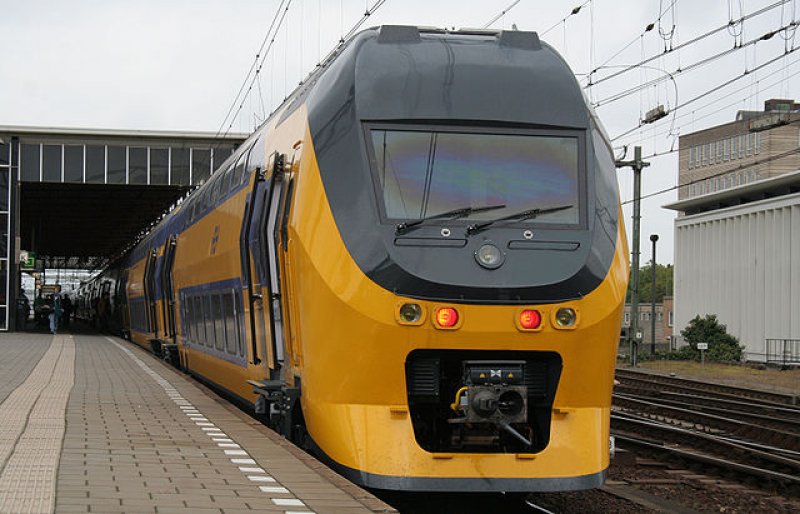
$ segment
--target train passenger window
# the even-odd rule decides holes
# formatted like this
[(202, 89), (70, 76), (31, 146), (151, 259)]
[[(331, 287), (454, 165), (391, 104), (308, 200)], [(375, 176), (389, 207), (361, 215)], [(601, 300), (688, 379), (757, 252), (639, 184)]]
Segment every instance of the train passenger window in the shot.
[(228, 191), (232, 191), (240, 185), (241, 181), (241, 177), (244, 172), (247, 153), (243, 152), (238, 158), (234, 167), (233, 168), (229, 168), (226, 174), (227, 181), (226, 182)]
[(265, 161), (266, 155), (264, 138), (260, 136), (249, 151), (247, 163), (240, 178), (242, 184), (249, 183), (249, 172), (256, 168), (265, 169)]
[(221, 294), (217, 293), (213, 293), (211, 296), (212, 306), (212, 312), (215, 334), (215, 348), (220, 351), (225, 351), (225, 330), (224, 321), (222, 317), (222, 307)]
[(222, 165), (225, 161), (231, 155), (233, 150), (230, 148), (224, 148), (218, 147), (213, 150), (213, 163), (212, 170), (218, 170)]
[(187, 299), (185, 293), (181, 293), (180, 301), (181, 305), (182, 317), (183, 321), (183, 325), (185, 329), (184, 337), (189, 340), (192, 340), (192, 327), (190, 319), (191, 309), (188, 308)]
[(564, 206), (569, 208), (540, 215), (531, 223), (546, 224), (579, 224), (579, 138), (576, 134), (485, 133), (424, 130), (399, 130), (371, 129), (373, 164), (386, 218), (397, 220), (420, 218), (466, 207), (502, 205), (502, 208), (471, 213), (465, 220), (491, 220), (530, 209)]
[(209, 347), (213, 347), (215, 342), (215, 334), (213, 320), (213, 312), (211, 306), (211, 300), (209, 294), (204, 294), (202, 298), (203, 302), (204, 323), (205, 331), (205, 344)]
[(199, 344), (204, 344), (206, 339), (204, 329), (202, 301), (200, 296), (194, 295), (192, 302), (192, 306), (193, 310), (192, 321), (194, 325), (193, 332), (195, 338), (195, 342)]
[(235, 306), (237, 317), (237, 330), (238, 352), (241, 357), (245, 357), (245, 344), (246, 334), (244, 326), (245, 321), (244, 314), (242, 296), (241, 292), (234, 292), (235, 300)]
[(238, 350), (237, 347), (237, 334), (234, 304), (234, 297), (232, 292), (229, 292), (222, 295), (223, 303), (223, 317), (225, 325), (226, 338), (226, 349), (229, 354), (236, 355)]

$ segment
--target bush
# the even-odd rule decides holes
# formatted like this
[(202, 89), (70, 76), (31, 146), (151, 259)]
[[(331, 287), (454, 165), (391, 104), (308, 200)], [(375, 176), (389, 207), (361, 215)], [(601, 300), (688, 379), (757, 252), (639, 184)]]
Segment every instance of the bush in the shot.
[(707, 315), (702, 318), (698, 315), (690, 321), (686, 328), (681, 331), (681, 335), (689, 345), (673, 353), (679, 353), (689, 359), (700, 360), (700, 352), (697, 348), (697, 343), (702, 342), (708, 343), (708, 349), (705, 353), (706, 360), (716, 362), (741, 362), (743, 354), (744, 346), (739, 344), (738, 339), (727, 333), (726, 326), (720, 323), (715, 315)]

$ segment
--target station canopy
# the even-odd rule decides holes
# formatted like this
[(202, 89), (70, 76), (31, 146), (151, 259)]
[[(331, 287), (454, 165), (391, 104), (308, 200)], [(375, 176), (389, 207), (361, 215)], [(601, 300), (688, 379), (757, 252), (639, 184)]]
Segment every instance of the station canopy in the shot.
[(248, 135), (239, 133), (220, 136), (212, 132), (139, 131), (0, 126), (0, 143), (14, 148), (20, 186), (16, 200), (18, 215), (19, 249), (34, 252), (44, 268), (79, 269), (99, 269), (124, 252), (135, 238), (148, 228), (184, 196), (206, 180)]

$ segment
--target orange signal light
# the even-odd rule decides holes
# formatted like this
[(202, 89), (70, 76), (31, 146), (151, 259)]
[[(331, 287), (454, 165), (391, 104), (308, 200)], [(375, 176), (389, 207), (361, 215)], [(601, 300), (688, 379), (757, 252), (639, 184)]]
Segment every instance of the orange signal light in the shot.
[(526, 309), (521, 312), (519, 317), (519, 321), (520, 325), (523, 329), (530, 330), (539, 328), (541, 326), (542, 318), (541, 313), (537, 310)]
[(444, 307), (437, 310), (435, 316), (436, 322), (439, 326), (447, 328), (454, 327), (458, 323), (459, 319), (459, 315), (455, 308), (448, 307)]

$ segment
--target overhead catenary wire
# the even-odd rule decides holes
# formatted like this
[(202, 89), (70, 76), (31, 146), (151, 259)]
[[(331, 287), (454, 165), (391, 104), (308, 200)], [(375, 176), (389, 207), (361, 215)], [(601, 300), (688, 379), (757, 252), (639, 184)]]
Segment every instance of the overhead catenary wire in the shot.
[[(673, 53), (681, 49), (694, 44), (720, 32), (727, 29), (731, 23), (727, 23), (698, 36), (684, 43), (678, 45), (658, 54), (643, 59), (637, 63), (629, 65), (621, 70), (600, 78), (587, 84), (585, 87), (591, 87), (616, 77), (633, 70), (644, 64), (647, 64), (666, 55)], [(781, 0), (747, 15), (736, 21), (744, 21), (756, 17), (780, 6), (790, 0)]]
[(488, 21), (481, 27), (485, 29), (488, 28), (500, 19), (511, 10), (518, 4), (519, 4), (521, 0), (516, 0), (509, 5), (499, 13)]
[[(699, 68), (730, 54), (747, 48), (755, 45), (761, 41), (765, 41), (770, 39), (775, 35), (796, 26), (796, 22), (791, 23), (774, 30), (770, 31), (739, 46), (731, 48), (700, 60), (685, 67), (678, 68), (670, 73), (673, 77)], [(594, 107), (601, 107), (617, 101), (629, 95), (658, 84), (667, 79), (667, 77), (662, 76), (632, 87), (598, 101), (594, 105)], [(755, 69), (746, 72), (746, 74), (752, 73)], [(778, 58), (779, 59), (786, 54), (781, 54)], [(794, 49), (787, 53), (795, 51)]]
[[(718, 84), (702, 93), (682, 103), (675, 106), (671, 111), (674, 112), (710, 95), (719, 90), (757, 71), (774, 63), (788, 55), (800, 50), (800, 46), (773, 58), (750, 70), (748, 70), (720, 84)], [(611, 141), (615, 141), (636, 131), (646, 126), (641, 121), (638, 125), (612, 138)]]
[[(268, 29), (259, 47), (254, 60), (243, 81), (237, 93), (215, 135), (215, 138), (219, 137), (222, 130), (229, 118), (241, 96), (250, 77), (259, 62), (259, 59), (263, 57), (263, 51), (265, 46), (269, 40), (273, 30), (273, 28), (280, 14), (283, 7), (287, 0), (282, 0), (278, 6)], [(290, 5), (292, 0), (288, 0)], [(285, 8), (288, 9), (288, 4)]]
[(573, 8), (566, 16), (555, 23), (547, 29), (540, 34), (540, 36), (544, 36), (558, 26), (566, 22), (566, 20), (572, 16), (577, 15), (581, 10), (584, 7), (593, 0), (587, 0), (578, 6)]
[[(733, 106), (747, 101), (751, 94), (743, 99), (736, 100), (735, 102), (727, 104), (719, 108), (693, 120), (694, 121), (700, 120), (726, 110)], [(674, 144), (669, 150), (660, 151), (656, 151), (650, 154), (643, 156), (643, 159), (649, 159), (672, 154), (680, 151), (680, 148), (674, 148)], [(777, 85), (789, 78), (800, 74), (800, 70), (785, 79), (765, 87), (765, 90)], [(653, 137), (663, 136), (668, 134), (671, 132), (668, 130), (653, 135)], [(614, 149), (619, 149), (627, 147), (628, 145), (615, 146)], [(686, 117), (688, 114), (678, 117)]]

